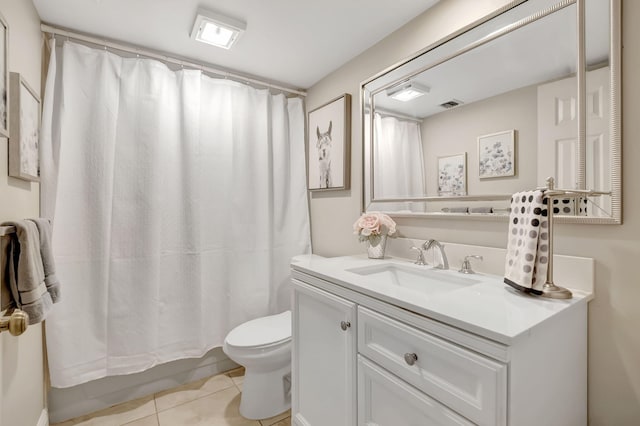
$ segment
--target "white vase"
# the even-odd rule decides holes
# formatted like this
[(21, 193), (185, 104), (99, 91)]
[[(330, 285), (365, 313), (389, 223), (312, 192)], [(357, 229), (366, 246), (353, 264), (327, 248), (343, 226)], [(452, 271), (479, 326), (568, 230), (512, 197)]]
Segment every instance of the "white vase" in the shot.
[(368, 257), (372, 259), (382, 259), (384, 258), (387, 239), (387, 235), (382, 235), (377, 245), (373, 245), (368, 239), (366, 243), (367, 247)]

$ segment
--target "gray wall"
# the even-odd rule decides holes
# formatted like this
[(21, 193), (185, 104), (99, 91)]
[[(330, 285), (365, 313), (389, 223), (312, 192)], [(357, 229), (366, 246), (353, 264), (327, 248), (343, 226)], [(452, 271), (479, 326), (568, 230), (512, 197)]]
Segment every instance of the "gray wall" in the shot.
[[(623, 113), (624, 119), (622, 135), (624, 147), (623, 170), (624, 194), (624, 224), (619, 226), (558, 225), (555, 245), (559, 254), (593, 257), (596, 261), (596, 297), (589, 308), (589, 413), (591, 425), (627, 425), (640, 424), (640, 279), (636, 267), (640, 254), (640, 200), (637, 195), (640, 178), (640, 145), (636, 140), (640, 131), (640, 99), (633, 94), (640, 93), (640, 28), (636, 23), (640, 18), (640, 1), (623, 0)], [(364, 248), (352, 233), (351, 225), (360, 214), (362, 182), (362, 142), (359, 107), (359, 85), (365, 79), (462, 26), (505, 4), (507, 0), (445, 0), (434, 7), (316, 84), (308, 91), (307, 108), (311, 110), (342, 93), (351, 93), (354, 98), (352, 137), (352, 170), (351, 191), (316, 193), (310, 196), (313, 246), (315, 254), (330, 256), (364, 253)], [(402, 235), (417, 238), (433, 238), (460, 243), (506, 248), (506, 223), (467, 221), (452, 219), (398, 219), (399, 230)]]

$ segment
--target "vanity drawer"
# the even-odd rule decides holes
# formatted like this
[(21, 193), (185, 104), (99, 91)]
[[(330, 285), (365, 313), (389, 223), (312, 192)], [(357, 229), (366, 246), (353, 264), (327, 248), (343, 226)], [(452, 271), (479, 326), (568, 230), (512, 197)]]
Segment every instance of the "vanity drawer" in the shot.
[(453, 425), (460, 426), (472, 426), (472, 423), (443, 405), (361, 356), (358, 357), (358, 426), (383, 426), (416, 425), (445, 426)]
[(381, 314), (359, 306), (358, 311), (358, 352), (467, 418), (480, 425), (506, 425), (506, 416), (507, 366), (422, 331)]

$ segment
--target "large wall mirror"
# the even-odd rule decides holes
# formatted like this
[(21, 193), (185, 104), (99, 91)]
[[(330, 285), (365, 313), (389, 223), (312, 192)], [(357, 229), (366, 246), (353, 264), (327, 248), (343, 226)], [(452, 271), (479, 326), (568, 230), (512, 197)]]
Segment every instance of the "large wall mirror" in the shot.
[(557, 188), (600, 191), (606, 195), (558, 199), (559, 221), (582, 223), (621, 223), (620, 58), (620, 0), (522, 0), (513, 2), (494, 14), (432, 46), (427, 47), (413, 57), (365, 81), (361, 87), (364, 148), (364, 210), (377, 210), (399, 215), (433, 215), (455, 217), (505, 218), (508, 214), (508, 202), (512, 193), (544, 187), (547, 176), (554, 176)]

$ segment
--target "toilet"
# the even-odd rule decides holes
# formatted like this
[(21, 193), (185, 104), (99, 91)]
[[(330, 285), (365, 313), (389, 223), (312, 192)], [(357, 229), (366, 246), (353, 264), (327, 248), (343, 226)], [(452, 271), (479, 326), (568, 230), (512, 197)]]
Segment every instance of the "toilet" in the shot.
[(291, 408), (291, 311), (286, 311), (280, 314), (258, 318), (239, 325), (227, 334), (224, 342), (223, 350), (231, 360), (245, 367), (245, 373), (242, 389), (240, 408), (240, 414), (244, 417), (250, 419), (262, 419), (272, 417)]

